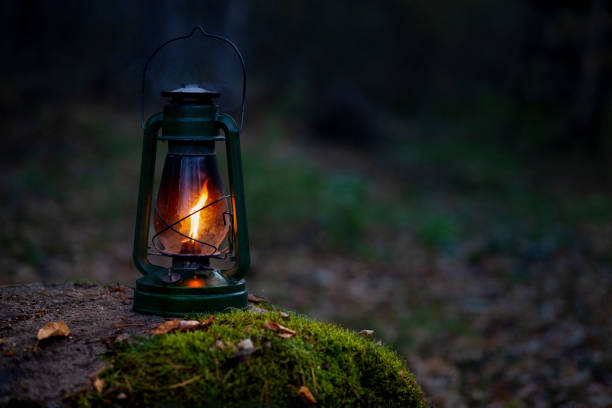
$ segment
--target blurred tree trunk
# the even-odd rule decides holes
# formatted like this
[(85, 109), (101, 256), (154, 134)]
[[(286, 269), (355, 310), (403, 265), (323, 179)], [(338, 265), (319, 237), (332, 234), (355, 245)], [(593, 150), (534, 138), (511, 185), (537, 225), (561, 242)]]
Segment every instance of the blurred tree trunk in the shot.
[(591, 153), (597, 153), (603, 144), (603, 121), (605, 101), (604, 83), (602, 74), (605, 60), (606, 46), (606, 13), (604, 0), (591, 0), (589, 14), (585, 22), (585, 32), (580, 59), (580, 72), (576, 92), (575, 103), (570, 118), (570, 137), (574, 143), (579, 143)]

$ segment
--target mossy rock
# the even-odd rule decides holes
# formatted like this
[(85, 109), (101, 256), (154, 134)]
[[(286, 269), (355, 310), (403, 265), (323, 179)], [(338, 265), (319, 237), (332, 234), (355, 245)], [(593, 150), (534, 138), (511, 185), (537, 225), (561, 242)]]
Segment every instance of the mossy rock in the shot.
[[(425, 407), (421, 390), (402, 361), (395, 352), (363, 336), (331, 324), (318, 322), (295, 314), (283, 317), (275, 310), (234, 312), (217, 315), (213, 323), (202, 330), (164, 334), (120, 344), (107, 358), (109, 366), (98, 375), (105, 382), (101, 393), (92, 389), (66, 399), (69, 405), (86, 407), (109, 406), (181, 406), (284, 407), (315, 406), (304, 394), (303, 386), (307, 387), (318, 406)], [(285, 339), (265, 325), (269, 322), (275, 322), (295, 331), (297, 334)], [(238, 344), (248, 337), (255, 349), (240, 350)]]

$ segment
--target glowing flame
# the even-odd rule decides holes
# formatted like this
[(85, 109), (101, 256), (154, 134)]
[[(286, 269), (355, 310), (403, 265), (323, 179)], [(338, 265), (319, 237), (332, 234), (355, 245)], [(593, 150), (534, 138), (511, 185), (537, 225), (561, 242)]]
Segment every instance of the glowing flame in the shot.
[(187, 279), (183, 282), (182, 286), (195, 288), (196, 287), (205, 287), (206, 285), (204, 279), (196, 277), (192, 277), (194, 278)]
[[(208, 177), (204, 183), (198, 200), (194, 206), (189, 210), (189, 214), (190, 214), (204, 207), (208, 198), (208, 192), (207, 185), (210, 179)], [(189, 236), (194, 239), (198, 239), (198, 231), (200, 220), (200, 215), (201, 211), (199, 211), (190, 216), (190, 227)]]

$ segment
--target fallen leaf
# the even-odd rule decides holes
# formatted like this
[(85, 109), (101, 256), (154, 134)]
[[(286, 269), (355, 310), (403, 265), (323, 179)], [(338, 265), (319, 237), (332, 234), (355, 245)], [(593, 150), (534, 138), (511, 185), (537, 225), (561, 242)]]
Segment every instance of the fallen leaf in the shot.
[(165, 322), (159, 325), (153, 332), (154, 336), (155, 335), (165, 334), (177, 329), (178, 328), (180, 324), (180, 320), (176, 319), (174, 319)]
[(304, 386), (301, 386), (298, 391), (298, 393), (303, 400), (308, 403), (315, 404), (317, 403), (314, 397), (308, 387)]
[(127, 395), (124, 393), (123, 392), (119, 393), (116, 397), (116, 399), (122, 400), (127, 398)]
[(297, 333), (293, 330), (288, 328), (281, 325), (277, 323), (276, 324), (276, 325), (280, 331), (284, 332), (288, 334), (294, 335)]
[(52, 337), (63, 336), (67, 336), (70, 334), (70, 330), (65, 323), (64, 320), (57, 322), (49, 322), (38, 331), (37, 338), (40, 341)]
[(369, 330), (365, 329), (367, 330), (361, 330), (358, 334), (362, 335), (368, 338), (372, 338), (374, 334), (374, 332), (373, 330)]
[(185, 331), (195, 330), (196, 328), (200, 327), (201, 323), (199, 321), (195, 320), (179, 320), (179, 325), (177, 329), (182, 332)]
[(281, 311), (279, 313), (280, 317), (286, 320), (289, 320), (290, 319), (290, 315), (285, 312)]
[(263, 301), (263, 299), (257, 297), (257, 296), (250, 294), (248, 294), (248, 301), (254, 303), (259, 303)]
[(16, 351), (14, 350), (10, 350), (4, 353), (5, 358), (6, 357), (14, 356), (16, 353)]
[(272, 331), (278, 331), (277, 327), (271, 322), (267, 321), (263, 323), (263, 326), (268, 329)]
[(287, 338), (291, 337), (297, 333), (293, 330), (283, 326), (275, 322), (268, 321), (263, 323), (263, 326), (269, 330), (276, 332), (279, 337), (283, 338)]
[(94, 381), (93, 380), (93, 385), (97, 392), (100, 393), (103, 391), (105, 385), (105, 381), (104, 380), (99, 378), (100, 377), (96, 377)]
[(210, 325), (214, 322), (215, 318), (215, 315), (213, 315), (207, 319), (203, 322), (201, 322), (201, 327), (205, 327)]
[(153, 334), (155, 335), (166, 334), (171, 332), (177, 330), (181, 332), (194, 330), (198, 329), (202, 329), (208, 326), (213, 323), (215, 319), (215, 314), (210, 317), (202, 322), (195, 320), (185, 320), (175, 319), (164, 322), (154, 329)]

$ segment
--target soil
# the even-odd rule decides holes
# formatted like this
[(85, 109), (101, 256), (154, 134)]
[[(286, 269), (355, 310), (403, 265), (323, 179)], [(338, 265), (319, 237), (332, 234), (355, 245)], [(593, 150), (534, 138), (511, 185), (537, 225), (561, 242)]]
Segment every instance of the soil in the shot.
[[(134, 335), (146, 335), (164, 320), (162, 317), (141, 315), (132, 311), (133, 289), (123, 285), (115, 287), (68, 283), (64, 284), (31, 284), (0, 287), (0, 404), (14, 399), (36, 401), (49, 406), (61, 405), (62, 396), (90, 386), (97, 373), (104, 365), (101, 355), (111, 347), (115, 341)], [(37, 331), (47, 323), (63, 319), (71, 331), (69, 337), (56, 337), (37, 342)]]

